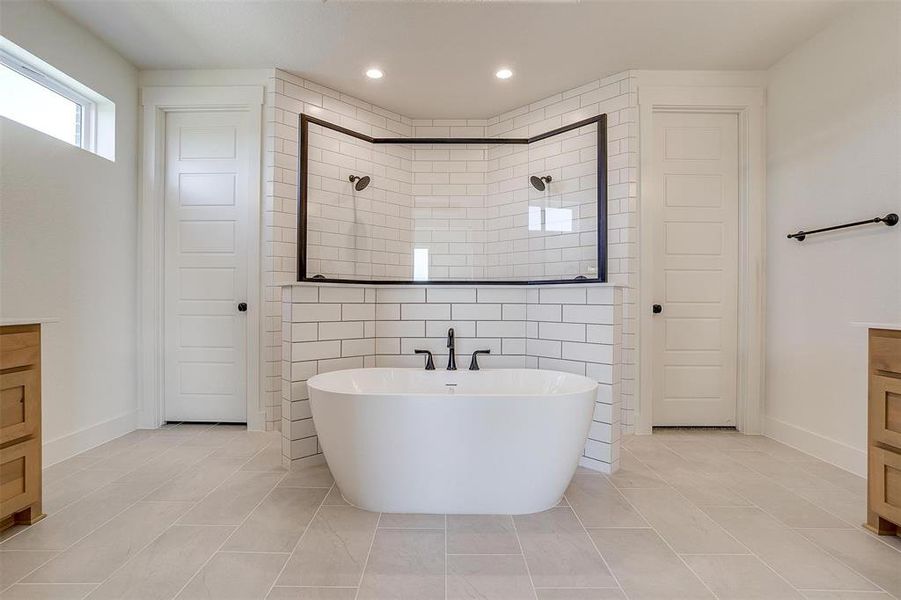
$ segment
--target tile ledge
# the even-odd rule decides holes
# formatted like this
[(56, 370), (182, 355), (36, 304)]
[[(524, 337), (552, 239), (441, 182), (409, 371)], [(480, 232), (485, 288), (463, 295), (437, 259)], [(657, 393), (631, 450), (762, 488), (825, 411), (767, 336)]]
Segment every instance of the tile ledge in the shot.
[(479, 283), (465, 284), (450, 284), (441, 282), (417, 284), (386, 284), (377, 282), (365, 283), (350, 283), (316, 282), (312, 281), (302, 282), (295, 281), (278, 284), (282, 287), (339, 287), (362, 288), (407, 289), (433, 288), (464, 289), (480, 288), (515, 289), (557, 288), (596, 287), (625, 288), (625, 285), (609, 282), (586, 282), (535, 284), (505, 284), (501, 283), (483, 284)]

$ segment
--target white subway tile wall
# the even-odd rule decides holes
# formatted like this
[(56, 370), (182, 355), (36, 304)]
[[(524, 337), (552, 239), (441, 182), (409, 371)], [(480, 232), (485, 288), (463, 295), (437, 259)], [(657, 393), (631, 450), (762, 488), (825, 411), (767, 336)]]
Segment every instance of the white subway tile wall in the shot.
[[(534, 268), (532, 276), (591, 274), (590, 244), (576, 243), (575, 231), (547, 232), (526, 246), (503, 226), (508, 211), (522, 221), (529, 212), (516, 212), (534, 202), (548, 223), (548, 208), (569, 209), (572, 213), (550, 211), (553, 224), (572, 216), (574, 226), (593, 240), (590, 190), (591, 176), (578, 174), (592, 169), (592, 132), (580, 130), (529, 149), (526, 156), (500, 155), (489, 157), (491, 146), (454, 146), (446, 161), (410, 151), (409, 157), (376, 152), (369, 154), (362, 147), (336, 137), (339, 151), (319, 163), (338, 178), (319, 178), (319, 203), (348, 209), (351, 188), (344, 175), (370, 168), (386, 175), (373, 178), (369, 188), (358, 194), (357, 211), (382, 201), (399, 214), (385, 223), (389, 225), (403, 218), (416, 222), (410, 229), (430, 234), (404, 239), (398, 226), (396, 240), (380, 227), (372, 210), (360, 229), (352, 230), (347, 220), (339, 231), (319, 232), (336, 235), (330, 240), (353, 246), (324, 246), (320, 237), (317, 260), (334, 260), (343, 272), (351, 268), (342, 257), (370, 257), (360, 270), (372, 269), (372, 277), (388, 277), (389, 269), (410, 268), (399, 261), (409, 259), (406, 244), (426, 243), (437, 261), (428, 276), (472, 277), (483, 271), (504, 278), (511, 268), (515, 277)], [(622, 422), (627, 431), (633, 426), (638, 283), (637, 188), (638, 150), (636, 77), (630, 72), (616, 74), (486, 120), (412, 120), (276, 69), (268, 82), (265, 110), (263, 244), (263, 333), (261, 360), (262, 407), (268, 430), (280, 427), (283, 415), (279, 399), (283, 372), (281, 285), (296, 280), (298, 114), (303, 112), (371, 136), (527, 137), (604, 112), (608, 115), (608, 280), (622, 286)], [(554, 317), (554, 305), (509, 302), (505, 299), (492, 302), (501, 305), (501, 316), (485, 320), (503, 321), (525, 310), (527, 319), (540, 314)], [(528, 187), (526, 174), (558, 174), (557, 178), (544, 196)], [(415, 182), (416, 174), (439, 171), (438, 162), (447, 165), (447, 183)], [(377, 317), (400, 319), (402, 300), (376, 305)], [(393, 172), (396, 160), (410, 161), (410, 181)], [(447, 229), (426, 227), (425, 222), (438, 215), (449, 223)], [(478, 221), (485, 214), (484, 229), (459, 227), (462, 223)], [(587, 324), (586, 336), (601, 336), (600, 324)], [(375, 287), (365, 289), (365, 303), (375, 302)], [(504, 293), (505, 289), (484, 288), (477, 292)], [(561, 304), (555, 307), (560, 316), (547, 322), (562, 322)], [(523, 344), (509, 340), (511, 350)], [(470, 262), (456, 264), (462, 254)], [(417, 144), (415, 151), (430, 150)], [(474, 199), (485, 197), (484, 206)]]
[(317, 373), (354, 367), (424, 367), (424, 357), (413, 352), (419, 348), (432, 351), (437, 369), (444, 369), (448, 363), (447, 334), (450, 327), (455, 329), (457, 365), (467, 369), (472, 351), (486, 349), (492, 353), (479, 359), (482, 368), (545, 368), (575, 373), (596, 379), (600, 384), (593, 423), (581, 465), (608, 473), (618, 468), (621, 415), (622, 333), (622, 287), (593, 284), (547, 287), (535, 286), (511, 288), (332, 286), (324, 284), (297, 284), (283, 286), (282, 361), (282, 413), (283, 455), (286, 461), (314, 462), (321, 460), (310, 408), (306, 380)]

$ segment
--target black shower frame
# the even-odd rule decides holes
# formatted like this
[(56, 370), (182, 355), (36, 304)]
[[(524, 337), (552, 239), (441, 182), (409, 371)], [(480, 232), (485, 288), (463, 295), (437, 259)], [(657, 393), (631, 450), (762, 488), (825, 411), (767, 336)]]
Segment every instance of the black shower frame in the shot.
[[(606, 283), (607, 276), (607, 114), (601, 114), (527, 138), (375, 138), (315, 117), (301, 113), (299, 117), (299, 133), (297, 239), (298, 256), (297, 263), (297, 282), (387, 285), (544, 285), (586, 283)], [(597, 255), (598, 275), (594, 278), (581, 278), (550, 280), (507, 281), (503, 280), (388, 280), (325, 278), (309, 278), (306, 271), (307, 251), (307, 176), (309, 129), (311, 123), (375, 144), (529, 144), (592, 124), (597, 124)]]

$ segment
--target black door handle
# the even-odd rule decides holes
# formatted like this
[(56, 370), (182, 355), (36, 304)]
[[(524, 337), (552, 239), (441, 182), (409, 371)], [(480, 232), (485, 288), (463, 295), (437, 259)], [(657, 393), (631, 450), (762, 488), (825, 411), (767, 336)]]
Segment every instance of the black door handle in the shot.
[(246, 312), (248, 307), (246, 302), (240, 302), (237, 306), (238, 311), (241, 312)]
[(652, 313), (654, 314), (658, 314), (662, 313), (663, 309), (662, 305), (658, 304), (654, 304), (652, 307)]

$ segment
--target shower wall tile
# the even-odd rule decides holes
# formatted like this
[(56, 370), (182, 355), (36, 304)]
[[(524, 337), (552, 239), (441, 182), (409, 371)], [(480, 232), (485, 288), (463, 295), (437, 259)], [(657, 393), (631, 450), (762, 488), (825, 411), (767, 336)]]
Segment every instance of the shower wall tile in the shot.
[[(410, 211), (408, 218), (424, 233), (392, 239), (387, 231), (325, 231), (328, 252), (314, 260), (333, 261), (347, 270), (353, 258), (365, 258), (387, 269), (410, 269), (409, 264), (392, 264), (393, 257), (409, 257), (412, 247), (428, 247), (434, 260), (430, 276), (468, 277), (494, 268), (494, 273), (576, 276), (592, 266), (593, 249), (574, 232), (560, 232), (531, 239), (515, 239), (514, 230), (527, 230), (527, 206), (546, 199), (524, 185), (528, 174), (560, 172), (550, 190), (569, 201), (581, 225), (597, 222), (586, 196), (593, 195), (590, 176), (578, 175), (589, 170), (596, 155), (592, 132), (580, 130), (534, 147), (524, 156), (481, 146), (417, 148), (423, 152), (415, 156), (369, 155), (351, 143), (341, 147), (341, 140), (323, 140), (317, 160), (324, 174), (310, 175), (311, 182), (331, 207), (336, 193), (346, 194), (350, 184), (343, 176), (353, 170), (377, 169), (380, 174), (363, 194), (373, 194), (367, 202), (384, 202), (386, 209)], [(280, 397), (284, 374), (282, 356), (282, 285), (296, 279), (297, 165), (298, 113), (305, 112), (368, 135), (394, 137), (434, 135), (439, 130), (452, 137), (516, 137), (533, 135), (601, 113), (608, 114), (608, 280), (622, 286), (620, 367), (623, 427), (633, 426), (635, 378), (638, 282), (638, 123), (637, 78), (633, 72), (621, 73), (571, 89), (489, 119), (415, 121), (274, 68), (266, 85), (261, 275), (263, 279), (260, 402), (268, 430), (280, 428), (284, 405)], [(476, 291), (504, 309), (498, 320), (528, 320), (527, 328), (542, 322), (560, 322), (563, 317), (531, 312), (537, 299), (525, 300), (525, 289), (480, 288)], [(586, 342), (609, 343), (609, 325), (590, 322)], [(446, 173), (446, 183), (414, 183), (415, 173)], [(309, 301), (310, 289), (290, 287), (294, 302)], [(311, 341), (311, 329), (289, 329), (298, 341)], [(611, 288), (588, 288), (588, 294), (607, 294), (610, 305)], [(406, 173), (398, 173), (395, 159), (411, 162)], [(381, 315), (399, 321), (389, 307), (380, 305)], [(425, 302), (425, 297), (416, 300), (396, 299), (394, 303)], [(524, 357), (528, 366), (537, 366), (537, 357)], [(513, 303), (527, 305), (524, 317)], [(447, 297), (441, 303), (470, 301)], [(346, 303), (346, 299), (327, 299), (330, 304)], [(363, 291), (375, 297), (374, 286)], [(392, 183), (376, 186), (376, 179)], [(492, 219), (496, 229), (485, 228)], [(517, 300), (506, 294), (523, 295)]]
[[(310, 409), (306, 380), (318, 373), (340, 369), (366, 367), (424, 367), (424, 357), (413, 354), (417, 348), (432, 351), (437, 369), (444, 368), (448, 359), (447, 330), (454, 327), (458, 368), (466, 369), (473, 350), (488, 349), (492, 353), (478, 359), (483, 368), (547, 368), (590, 376), (600, 383), (592, 424), (581, 465), (608, 473), (618, 468), (621, 419), (622, 327), (622, 289), (608, 285), (586, 284), (526, 288), (433, 286), (421, 287), (336, 286), (312, 284), (285, 285), (282, 290), (285, 320), (282, 327), (282, 423), (284, 462), (322, 460)], [(310, 324), (310, 315), (325, 315), (331, 318)], [(568, 315), (567, 322), (560, 322), (564, 314)]]

